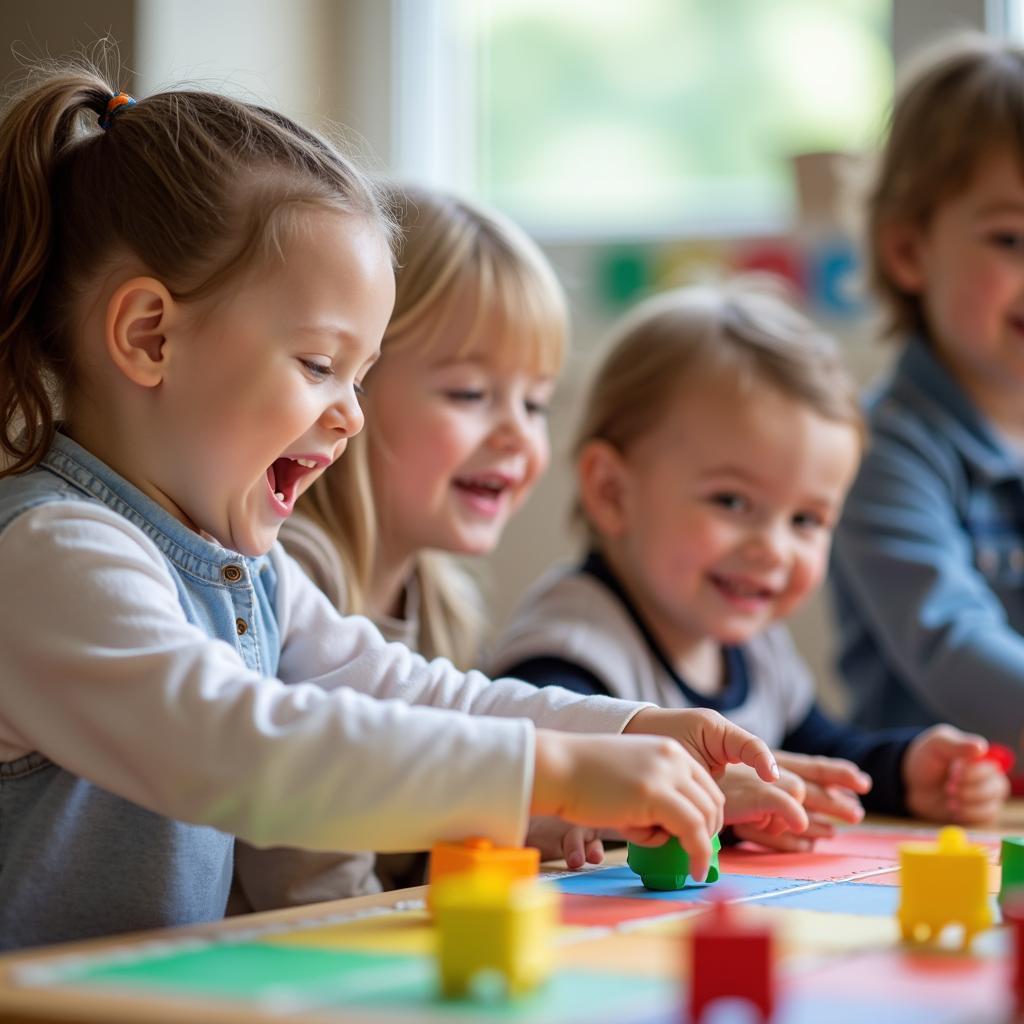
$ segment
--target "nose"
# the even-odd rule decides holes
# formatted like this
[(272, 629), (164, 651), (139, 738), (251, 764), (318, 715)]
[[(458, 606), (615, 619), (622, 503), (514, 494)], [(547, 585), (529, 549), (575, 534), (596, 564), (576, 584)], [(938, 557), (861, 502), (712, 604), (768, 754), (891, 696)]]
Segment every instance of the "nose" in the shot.
[(771, 568), (785, 564), (789, 556), (789, 536), (784, 523), (772, 521), (767, 522), (752, 530), (746, 541), (745, 554), (752, 564), (762, 569)]
[(348, 387), (339, 393), (324, 411), (320, 422), (327, 429), (347, 438), (359, 433), (364, 424), (364, 416), (356, 394), (354, 388)]
[(533, 435), (531, 422), (529, 414), (521, 400), (505, 400), (498, 406), (496, 419), (490, 437), (490, 444), (499, 450), (518, 451), (526, 447), (530, 442)]

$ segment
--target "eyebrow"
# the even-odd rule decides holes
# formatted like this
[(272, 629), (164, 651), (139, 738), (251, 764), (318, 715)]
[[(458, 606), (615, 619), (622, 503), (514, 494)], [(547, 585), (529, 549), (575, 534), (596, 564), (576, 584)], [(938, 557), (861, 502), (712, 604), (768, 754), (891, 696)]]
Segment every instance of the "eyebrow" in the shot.
[(353, 332), (348, 328), (335, 323), (312, 323), (308, 324), (299, 324), (294, 327), (294, 333), (303, 334), (329, 335), (344, 340), (352, 340), (355, 336)]
[(727, 477), (732, 477), (753, 482), (758, 482), (761, 478), (740, 465), (725, 464), (708, 467), (699, 473), (700, 478)]
[[(483, 355), (468, 354), (440, 359), (429, 364), (429, 371), (442, 371), (455, 367), (468, 364), (483, 369), (494, 369), (501, 373), (504, 368), (502, 361), (491, 356)], [(538, 382), (554, 382), (558, 375), (551, 373), (541, 373), (531, 374), (527, 372), (528, 376), (534, 377)]]
[(977, 216), (990, 216), (1007, 214), (1020, 216), (1024, 216), (1024, 201), (1008, 199), (999, 199), (982, 205), (975, 211)]

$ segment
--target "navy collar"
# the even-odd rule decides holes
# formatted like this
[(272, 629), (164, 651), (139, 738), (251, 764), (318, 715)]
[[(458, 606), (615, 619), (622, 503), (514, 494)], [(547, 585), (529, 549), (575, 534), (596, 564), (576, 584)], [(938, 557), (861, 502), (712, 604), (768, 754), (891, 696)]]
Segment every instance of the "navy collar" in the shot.
[(653, 635), (633, 602), (601, 553), (596, 550), (590, 550), (578, 571), (591, 576), (609, 589), (629, 614), (652, 655), (673, 681), (692, 706), (709, 708), (721, 712), (735, 709), (746, 702), (749, 691), (749, 678), (746, 660), (742, 648), (737, 646), (722, 646), (725, 663), (726, 678), (725, 685), (720, 693), (714, 696), (701, 693), (691, 687), (676, 671)]

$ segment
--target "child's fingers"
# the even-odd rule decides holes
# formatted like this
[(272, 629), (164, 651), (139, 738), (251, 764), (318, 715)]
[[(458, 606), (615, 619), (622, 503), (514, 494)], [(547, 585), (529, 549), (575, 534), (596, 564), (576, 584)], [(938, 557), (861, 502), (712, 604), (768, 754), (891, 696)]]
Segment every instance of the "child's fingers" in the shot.
[(980, 825), (990, 823), (996, 819), (1004, 803), (1002, 797), (985, 801), (961, 804), (951, 802), (950, 813), (955, 822), (965, 825)]
[(774, 755), (764, 741), (736, 725), (718, 713), (705, 709), (691, 709), (688, 713), (693, 721), (698, 715), (702, 720), (698, 728), (691, 729), (686, 739), (688, 747), (697, 759), (714, 776), (721, 775), (728, 764), (744, 763), (752, 767), (764, 781), (772, 782), (779, 778), (779, 770)]
[(804, 804), (808, 810), (833, 817), (851, 824), (858, 824), (864, 818), (864, 809), (856, 795), (846, 790), (830, 787), (823, 787), (813, 783), (808, 783)]
[(872, 785), (871, 777), (852, 762), (844, 759), (794, 754), (787, 752), (778, 752), (779, 765), (797, 774), (806, 781), (814, 783), (821, 787), (838, 787), (862, 794), (868, 792)]
[(735, 727), (728, 733), (724, 744), (728, 763), (743, 763), (753, 767), (762, 781), (773, 782), (779, 778), (780, 772), (775, 758), (770, 748), (763, 740)]
[(949, 774), (950, 780), (957, 786), (970, 785), (979, 780), (994, 778), (1006, 778), (1005, 774), (997, 765), (990, 761), (977, 759), (971, 760), (957, 759), (950, 766)]
[(732, 723), (717, 712), (705, 708), (678, 710), (643, 708), (625, 725), (624, 733), (668, 736), (677, 741), (714, 777), (720, 776), (728, 764), (743, 763), (751, 766), (764, 781), (775, 781), (780, 774), (773, 754), (765, 742)]
[(788, 793), (778, 787), (766, 787), (762, 809), (771, 814), (775, 820), (775, 827), (795, 832), (803, 832), (809, 824), (807, 813), (803, 805)]
[(602, 840), (599, 837), (588, 840), (586, 844), (586, 862), (595, 865), (602, 863), (604, 859), (604, 849)]
[(585, 830), (579, 827), (572, 827), (564, 835), (562, 839), (562, 852), (568, 868), (575, 870), (582, 867), (586, 861)]
[(770, 784), (771, 788), (782, 789), (802, 805), (805, 801), (807, 789), (805, 781), (797, 774), (784, 767), (780, 767), (780, 777), (776, 783)]
[(744, 824), (733, 827), (734, 833), (739, 839), (756, 843), (765, 847), (783, 852), (805, 852), (811, 850), (814, 843), (802, 835), (795, 835), (789, 831), (779, 834), (772, 834), (769, 830), (749, 824)]
[(670, 837), (669, 833), (664, 829), (658, 826), (648, 826), (630, 827), (626, 826), (620, 829), (622, 839), (635, 845), (650, 847), (662, 846)]
[(800, 837), (813, 840), (816, 839), (831, 838), (835, 835), (835, 827), (829, 818), (814, 814), (809, 814), (809, 826), (801, 835)]
[(992, 801), (1003, 802), (1008, 797), (1010, 788), (1009, 780), (1001, 773), (992, 772), (981, 776), (976, 776), (970, 779), (960, 779), (947, 790), (951, 804), (965, 805), (984, 803)]
[(695, 765), (683, 749), (678, 745), (672, 749), (677, 753), (682, 771), (679, 777), (685, 780), (682, 784), (677, 783), (676, 789), (681, 798), (694, 804), (703, 816), (709, 834), (716, 833), (722, 829), (725, 803), (725, 798), (721, 790), (709, 773), (702, 768), (699, 763)]
[(690, 860), (690, 876), (697, 881), (704, 881), (709, 867), (712, 853), (711, 842), (711, 834), (703, 817), (693, 805), (681, 795), (664, 800), (660, 824), (672, 835), (676, 836), (684, 850), (688, 853)]

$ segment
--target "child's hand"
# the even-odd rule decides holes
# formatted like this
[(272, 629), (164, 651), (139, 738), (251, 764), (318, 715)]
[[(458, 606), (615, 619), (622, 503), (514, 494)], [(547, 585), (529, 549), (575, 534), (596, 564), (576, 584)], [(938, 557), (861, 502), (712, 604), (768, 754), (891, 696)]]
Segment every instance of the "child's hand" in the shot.
[(810, 816), (810, 824), (804, 836), (809, 839), (828, 838), (834, 834), (833, 818), (852, 824), (858, 824), (864, 817), (864, 810), (857, 795), (867, 793), (873, 784), (871, 778), (850, 761), (822, 756), (811, 756), (780, 751), (776, 753), (780, 768), (799, 776), (805, 787), (804, 806)]
[(707, 709), (670, 709), (644, 708), (633, 717), (624, 729), (624, 733), (668, 736), (678, 741), (715, 777), (720, 776), (728, 764), (744, 763), (753, 767), (765, 782), (775, 782), (780, 776), (773, 753), (764, 741), (734, 724), (718, 713)]
[(588, 828), (616, 828), (626, 840), (642, 845), (660, 845), (670, 836), (675, 836), (691, 858), (691, 877), (703, 880), (711, 861), (711, 835), (721, 830), (724, 796), (707, 771), (680, 743), (656, 736), (619, 736), (574, 734), (538, 729), (536, 733), (535, 773), (531, 814), (556, 816)]
[(726, 769), (719, 783), (725, 797), (724, 821), (739, 839), (748, 840), (769, 848), (786, 851), (806, 850), (811, 848), (812, 843), (802, 835), (808, 828), (809, 819), (802, 805), (805, 794), (805, 785), (797, 776), (783, 769), (777, 783), (764, 783), (748, 765), (732, 765)]
[(582, 867), (585, 863), (600, 864), (604, 858), (604, 849), (600, 833), (595, 829), (574, 825), (556, 817), (544, 816), (531, 819), (525, 845), (538, 848), (542, 861), (564, 858), (568, 867), (575, 870)]
[(936, 821), (975, 825), (993, 821), (1009, 794), (1009, 782), (999, 765), (990, 761), (977, 759), (987, 751), (988, 743), (983, 737), (966, 733), (949, 725), (937, 725), (920, 734), (910, 744), (904, 757), (902, 768), (908, 808), (916, 816)]

